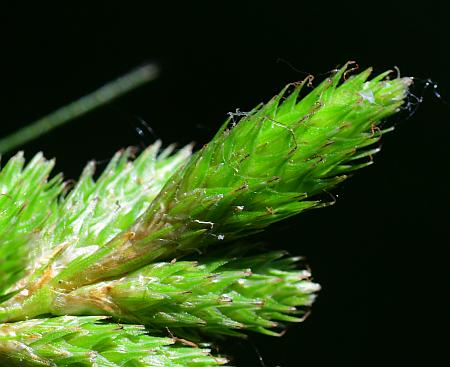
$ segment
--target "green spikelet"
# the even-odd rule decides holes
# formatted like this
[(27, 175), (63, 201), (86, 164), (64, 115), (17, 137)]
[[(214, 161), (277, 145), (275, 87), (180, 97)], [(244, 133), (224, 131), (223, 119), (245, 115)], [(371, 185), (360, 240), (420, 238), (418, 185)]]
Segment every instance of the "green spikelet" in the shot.
[(270, 224), (311, 208), (323, 206), (322, 201), (310, 197), (329, 189), (346, 178), (344, 173), (369, 165), (370, 159), (365, 163), (351, 164), (356, 160), (369, 157), (378, 150), (370, 147), (379, 140), (382, 132), (378, 126), (383, 119), (398, 111), (406, 95), (411, 78), (384, 80), (385, 73), (369, 81), (370, 69), (339, 84), (344, 72), (344, 67), (332, 78), (327, 79), (301, 100), (297, 99), (304, 82), (297, 85), (289, 97), (282, 101), (286, 89), (270, 101), (252, 111), (230, 130), (227, 122), (210, 143), (194, 155), (185, 166), (172, 177), (146, 211), (129, 230), (116, 237), (105, 247), (65, 270), (61, 275), (70, 288), (91, 283), (108, 277), (121, 275), (145, 265), (157, 259), (176, 257), (224, 240), (229, 241), (260, 230)]
[[(133, 155), (133, 148), (117, 152), (96, 183), (93, 178), (95, 171), (95, 163), (91, 162), (86, 166), (76, 186), (65, 196), (60, 201), (59, 205), (51, 208), (49, 203), (47, 210), (40, 213), (41, 218), (45, 216), (45, 224), (41, 227), (24, 222), (28, 228), (39, 228), (40, 232), (32, 247), (33, 253), (38, 254), (28, 259), (29, 268), (27, 273), (28, 277), (42, 265), (39, 256), (45, 263), (55, 250), (62, 247), (66, 248), (65, 257), (58, 258), (59, 266), (63, 266), (78, 255), (89, 253), (103, 246), (121, 232), (129, 228), (133, 223), (145, 210), (161, 189), (169, 177), (190, 155), (190, 147), (185, 148), (172, 155), (173, 147), (169, 147), (159, 154), (161, 144), (157, 142), (141, 153), (135, 161), (130, 161)], [(45, 162), (39, 154), (28, 166), (33, 167), (33, 162), (44, 162), (36, 168), (48, 173), (53, 165), (53, 161)], [(26, 277), (9, 290), (17, 290), (30, 280)], [(48, 196), (53, 200), (60, 192), (60, 183)], [(39, 188), (39, 182), (33, 178), (26, 183)], [(45, 203), (39, 202), (38, 210), (47, 207)], [(29, 195), (28, 187), (22, 187), (21, 191)], [(22, 156), (17, 156), (10, 161), (23, 160)], [(53, 187), (56, 183), (50, 182), (46, 186)], [(52, 180), (61, 181), (59, 176)], [(8, 165), (4, 169), (8, 175)]]
[[(267, 330), (278, 326), (275, 320), (295, 322), (301, 321), (302, 311), (295, 306), (311, 306), (319, 287), (309, 280), (311, 274), (306, 270), (291, 269), (296, 258), (279, 259), (283, 253), (270, 253), (238, 260), (223, 259), (206, 261), (201, 263), (184, 261), (169, 263), (154, 263), (117, 280), (102, 282), (79, 288), (72, 292), (62, 294), (52, 302), (51, 314), (60, 315), (109, 315), (120, 321), (143, 323), (152, 328), (159, 329), (168, 327), (172, 330), (183, 327), (201, 328), (202, 332), (229, 333), (231, 329), (245, 329), (254, 330), (269, 334), (274, 332)], [(242, 266), (253, 266), (248, 269)]]
[(203, 367), (217, 366), (226, 363), (225, 359), (211, 356), (208, 349), (192, 348), (176, 345), (174, 339), (169, 338), (153, 337), (146, 334), (145, 328), (139, 325), (127, 325), (105, 322), (105, 317), (84, 317), (64, 316), (62, 317), (37, 319), (7, 324), (0, 324), (0, 356), (7, 366), (87, 366), (110, 367), (126, 366)]
[(301, 98), (300, 93), (310, 79), (288, 86), (270, 101), (243, 115), (237, 123), (230, 118), (210, 142), (192, 156), (189, 146), (176, 152), (169, 148), (160, 153), (160, 143), (155, 143), (135, 158), (131, 148), (117, 153), (97, 181), (93, 177), (95, 164), (89, 163), (71, 190), (59, 175), (49, 179), (53, 163), (38, 155), (26, 166), (21, 153), (12, 158), (0, 172), (0, 357), (0, 365), (59, 366), (213, 366), (227, 363), (224, 359), (212, 357), (208, 349), (196, 348), (192, 340), (204, 344), (206, 339), (219, 335), (243, 336), (248, 331), (280, 336), (286, 322), (302, 322), (320, 287), (312, 281), (310, 272), (299, 265), (298, 258), (286, 256), (282, 251), (253, 254), (251, 245), (236, 241), (273, 223), (306, 210), (329, 205), (319, 196), (346, 178), (346, 173), (369, 165), (378, 148), (374, 146), (386, 129), (381, 126), (384, 119), (398, 111), (407, 93), (411, 78), (387, 79), (388, 72), (369, 80), (370, 69), (346, 79), (346, 66)]
[(36, 155), (25, 167), (25, 160), (21, 152), (11, 159), (0, 172), (0, 207), (1, 211), (0, 220), (0, 296), (22, 276), (29, 261), (30, 250), (36, 259), (41, 255), (35, 246), (39, 239), (41, 229), (57, 207), (57, 199), (63, 190), (62, 178), (60, 174), (48, 182), (48, 176), (54, 165), (54, 161), (46, 161), (41, 154)]

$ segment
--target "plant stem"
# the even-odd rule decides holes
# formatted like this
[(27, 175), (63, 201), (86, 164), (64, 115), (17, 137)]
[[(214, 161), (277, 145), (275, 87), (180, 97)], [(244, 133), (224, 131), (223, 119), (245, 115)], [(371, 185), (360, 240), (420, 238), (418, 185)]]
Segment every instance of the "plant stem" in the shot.
[(101, 106), (106, 104), (140, 86), (157, 78), (159, 73), (158, 68), (155, 64), (145, 64), (112, 81), (94, 91), (63, 107), (58, 109), (46, 116), (39, 119), (33, 123), (29, 124), (6, 137), (0, 140), (0, 154), (10, 151), (28, 142), (37, 138), (53, 129), (96, 109)]

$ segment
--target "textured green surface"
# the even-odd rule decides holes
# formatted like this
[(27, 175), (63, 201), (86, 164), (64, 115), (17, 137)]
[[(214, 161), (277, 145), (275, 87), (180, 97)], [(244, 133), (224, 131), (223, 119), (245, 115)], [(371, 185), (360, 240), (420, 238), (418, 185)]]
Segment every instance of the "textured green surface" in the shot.
[(225, 359), (213, 357), (209, 354), (209, 349), (178, 346), (174, 346), (175, 340), (171, 338), (155, 337), (147, 335), (144, 327), (137, 325), (126, 325), (110, 322), (103, 317), (84, 317), (64, 316), (53, 318), (45, 318), (0, 325), (0, 358), (5, 358), (5, 366), (93, 366), (106, 367), (129, 366), (146, 366), (179, 367), (184, 366), (201, 367), (214, 366), (226, 363)]
[(275, 333), (267, 329), (277, 327), (275, 320), (299, 322), (304, 311), (297, 310), (295, 306), (311, 306), (319, 286), (309, 280), (311, 275), (309, 270), (295, 270), (295, 258), (281, 259), (283, 253), (269, 253), (264, 255), (235, 260), (221, 259), (202, 262), (192, 262), (182, 261), (171, 263), (154, 263), (116, 280), (102, 282), (79, 288), (73, 292), (61, 294), (51, 305), (51, 313), (63, 315), (67, 314), (78, 315), (95, 314), (112, 316), (116, 319), (129, 322), (141, 322), (155, 329), (168, 327), (172, 330), (186, 327), (199, 328), (204, 332), (215, 333), (230, 333), (230, 329), (247, 329), (270, 334)]
[(45, 160), (41, 154), (36, 155), (25, 167), (25, 160), (21, 152), (7, 162), (0, 172), (0, 206), (1, 210), (0, 221), (0, 296), (22, 276), (25, 267), (29, 261), (29, 252), (35, 250), (40, 237), (40, 231), (50, 215), (58, 209), (58, 196), (62, 193), (64, 185), (60, 174), (47, 182), (48, 176), (55, 162)]
[(224, 335), (243, 336), (247, 330), (280, 336), (286, 322), (301, 322), (320, 287), (311, 280), (309, 271), (300, 266), (298, 260), (279, 252), (261, 253), (248, 243), (235, 241), (275, 222), (309, 209), (328, 205), (328, 195), (322, 195), (346, 178), (346, 173), (369, 165), (378, 149), (377, 143), (386, 127), (380, 125), (383, 119), (398, 111), (406, 95), (411, 80), (407, 78), (389, 80), (386, 73), (369, 80), (370, 69), (342, 81), (346, 71), (345, 67), (302, 98), (298, 96), (310, 79), (289, 86), (267, 103), (242, 116), (237, 124), (231, 119), (226, 122), (210, 143), (191, 156), (190, 146), (173, 153), (170, 148), (160, 153), (159, 143), (148, 148), (134, 159), (132, 148), (119, 152), (98, 179), (94, 180), (94, 163), (89, 163), (78, 181), (72, 189), (58, 176), (48, 180), (53, 163), (38, 155), (26, 166), (21, 153), (11, 159), (0, 172), (0, 357), (6, 367), (13, 363), (50, 366), (82, 365), (93, 366), (203, 366), (227, 363), (211, 357), (208, 350), (193, 347), (192, 341), (203, 343), (211, 336)]

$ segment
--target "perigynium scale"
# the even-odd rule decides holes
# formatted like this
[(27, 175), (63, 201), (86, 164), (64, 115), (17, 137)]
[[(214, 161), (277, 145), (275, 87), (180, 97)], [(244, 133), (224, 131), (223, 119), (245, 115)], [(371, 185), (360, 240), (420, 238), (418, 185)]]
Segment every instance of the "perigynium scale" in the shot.
[(309, 79), (289, 86), (267, 103), (242, 116), (237, 124), (227, 121), (209, 144), (192, 155), (190, 146), (175, 152), (169, 148), (160, 153), (160, 143), (153, 144), (133, 160), (131, 148), (118, 152), (97, 181), (93, 179), (95, 164), (88, 164), (74, 188), (69, 188), (60, 175), (48, 179), (53, 163), (38, 155), (26, 165), (20, 152), (0, 171), (0, 363), (35, 366), (213, 366), (227, 363), (226, 359), (212, 356), (205, 344), (219, 335), (242, 336), (248, 331), (279, 335), (284, 323), (302, 321), (320, 286), (312, 282), (309, 270), (298, 266), (298, 260), (281, 252), (260, 253), (240, 239), (273, 223), (306, 210), (328, 205), (319, 196), (345, 179), (346, 173), (372, 164), (372, 157), (379, 149), (377, 143), (386, 130), (381, 121), (399, 110), (407, 94), (410, 78), (389, 78), (390, 72), (369, 79), (370, 69), (346, 78), (347, 64), (301, 99), (300, 92)]

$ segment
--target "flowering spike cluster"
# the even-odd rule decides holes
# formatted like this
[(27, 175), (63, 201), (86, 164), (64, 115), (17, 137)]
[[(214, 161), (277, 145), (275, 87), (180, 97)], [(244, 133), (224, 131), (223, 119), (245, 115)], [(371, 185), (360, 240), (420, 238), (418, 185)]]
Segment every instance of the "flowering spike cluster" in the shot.
[[(247, 330), (277, 336), (284, 323), (302, 321), (319, 288), (311, 279), (309, 271), (298, 267), (297, 258), (285, 257), (283, 252), (241, 256), (250, 246), (234, 243), (236, 239), (261, 230), (268, 225), (308, 209), (328, 205), (318, 196), (345, 179), (346, 173), (368, 165), (383, 131), (380, 127), (382, 120), (398, 111), (406, 95), (411, 78), (387, 79), (387, 72), (369, 80), (370, 69), (346, 79), (345, 66), (301, 99), (300, 92), (311, 79), (287, 87), (270, 101), (243, 115), (239, 122), (227, 121), (208, 145), (191, 156), (189, 146), (174, 153), (171, 148), (159, 153), (160, 143), (149, 147), (135, 159), (131, 148), (117, 153), (97, 181), (93, 179), (95, 164), (87, 165), (77, 184), (72, 189), (59, 175), (48, 179), (53, 163), (38, 155), (26, 165), (21, 153), (12, 158), (0, 172), (0, 356), (0, 363), (36, 366), (67, 366), (73, 364), (104, 366), (212, 366), (226, 363), (224, 359), (211, 357), (207, 349), (193, 348), (192, 340), (203, 342), (211, 335), (243, 335)], [(162, 338), (169, 331), (171, 338)]]

